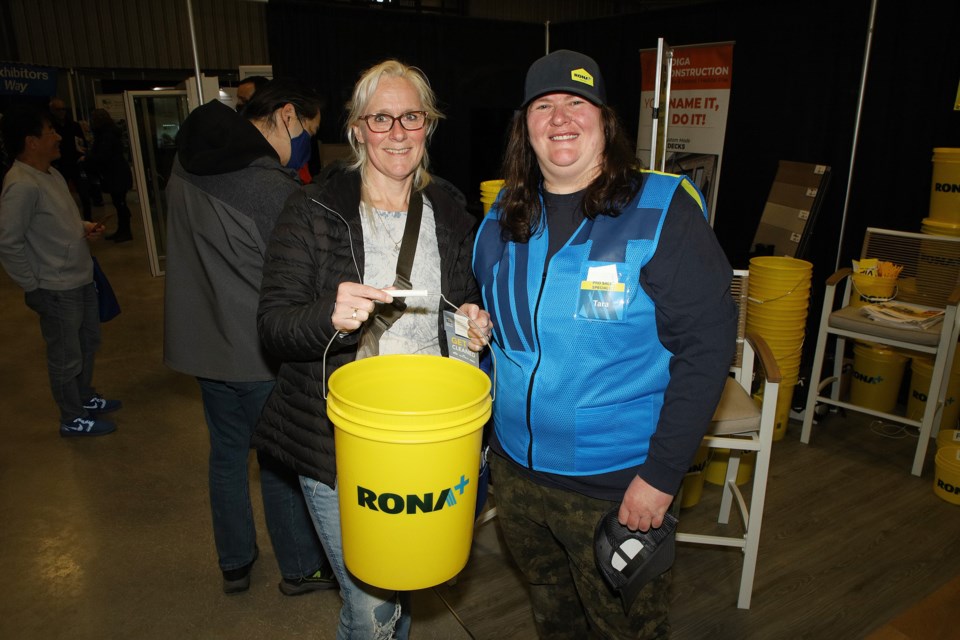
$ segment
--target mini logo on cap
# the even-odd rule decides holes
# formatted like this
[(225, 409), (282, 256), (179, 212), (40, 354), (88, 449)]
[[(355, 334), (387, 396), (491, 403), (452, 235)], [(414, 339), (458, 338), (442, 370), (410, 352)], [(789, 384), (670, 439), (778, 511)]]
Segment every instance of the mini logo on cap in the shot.
[(594, 85), (594, 79), (592, 75), (583, 68), (579, 68), (571, 71), (571, 80), (593, 87)]

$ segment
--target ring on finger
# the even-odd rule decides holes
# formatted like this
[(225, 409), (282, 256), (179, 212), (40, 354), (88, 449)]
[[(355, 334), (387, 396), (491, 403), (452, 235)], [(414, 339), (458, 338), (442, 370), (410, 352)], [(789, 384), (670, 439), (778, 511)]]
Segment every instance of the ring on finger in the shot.
[(351, 319), (355, 320), (357, 319), (357, 315), (358, 309), (354, 308), (351, 315)]

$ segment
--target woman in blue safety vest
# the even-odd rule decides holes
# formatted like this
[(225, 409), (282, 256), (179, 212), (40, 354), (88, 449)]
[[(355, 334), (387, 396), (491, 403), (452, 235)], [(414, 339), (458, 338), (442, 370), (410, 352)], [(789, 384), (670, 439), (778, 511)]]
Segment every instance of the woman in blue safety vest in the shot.
[(562, 49), (537, 60), (528, 70), (523, 103), (512, 124), (503, 167), (504, 189), (478, 230), (473, 267), (495, 329), (496, 393), (491, 468), (499, 517), (508, 546), (527, 578), (538, 632), (541, 638), (583, 638), (591, 631), (608, 638), (659, 638), (668, 636), (669, 571), (646, 585), (628, 614), (604, 582), (594, 560), (594, 530), (601, 516), (619, 503), (619, 522), (640, 531), (659, 527), (707, 429), (724, 384), (735, 346), (735, 307), (729, 292), (732, 270), (706, 220), (704, 197), (687, 178), (638, 170), (615, 113), (606, 103), (604, 80), (594, 59)]

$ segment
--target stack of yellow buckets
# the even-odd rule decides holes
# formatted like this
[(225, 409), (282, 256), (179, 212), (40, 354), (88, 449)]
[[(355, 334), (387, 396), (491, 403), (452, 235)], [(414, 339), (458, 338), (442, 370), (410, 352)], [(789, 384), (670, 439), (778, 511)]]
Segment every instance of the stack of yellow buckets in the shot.
[(798, 381), (809, 303), (813, 263), (791, 257), (761, 256), (750, 259), (749, 294), (746, 330), (760, 335), (769, 345), (779, 366), (782, 378), (779, 390), (775, 429), (773, 439), (780, 440), (785, 436), (794, 387)]
[(481, 200), (484, 214), (488, 213), (504, 184), (504, 180), (500, 179), (496, 180), (488, 180), (480, 183)]
[[(960, 148), (934, 148), (933, 167), (929, 216), (922, 221), (921, 233), (933, 235), (960, 236)], [(960, 392), (960, 374), (957, 370), (960, 350), (954, 360), (949, 380), (947, 396), (937, 440), (938, 449), (935, 459), (934, 494), (952, 504), (960, 505), (960, 430), (957, 430), (957, 397)], [(915, 357), (912, 361), (912, 376), (919, 380), (911, 380), (911, 395), (908, 405), (908, 413), (912, 418), (916, 412), (923, 413), (932, 367), (929, 362)]]
[[(762, 256), (751, 259), (748, 289), (747, 331), (760, 335), (768, 343), (780, 369), (782, 378), (779, 391), (773, 440), (782, 440), (785, 435), (794, 388), (798, 381), (809, 301), (813, 265), (809, 262), (789, 257)], [(730, 453), (729, 449), (711, 449), (710, 459), (703, 472), (704, 481), (723, 486)], [(755, 453), (743, 454), (735, 483), (739, 485), (748, 482), (753, 473)]]

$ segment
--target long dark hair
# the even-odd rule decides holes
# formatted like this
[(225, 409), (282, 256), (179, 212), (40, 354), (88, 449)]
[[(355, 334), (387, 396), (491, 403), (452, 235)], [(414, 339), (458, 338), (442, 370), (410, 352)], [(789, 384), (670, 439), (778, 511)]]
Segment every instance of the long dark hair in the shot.
[[(530, 143), (525, 110), (520, 110), (514, 115), (500, 175), (505, 181), (500, 197), (500, 224), (507, 239), (523, 243), (544, 224), (540, 195), (540, 189), (543, 178), (535, 153)], [(636, 172), (639, 168), (616, 112), (610, 106), (600, 106), (605, 145), (599, 174), (587, 188), (583, 200), (584, 215), (592, 219), (599, 215), (616, 216), (636, 195), (640, 186), (640, 179)]]
[(106, 109), (99, 108), (92, 110), (90, 117), (90, 130), (96, 133), (96, 132), (109, 127), (116, 127), (116, 124), (109, 112)]

